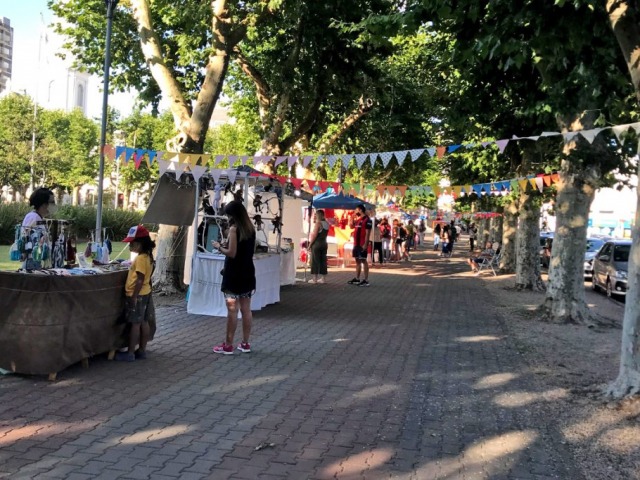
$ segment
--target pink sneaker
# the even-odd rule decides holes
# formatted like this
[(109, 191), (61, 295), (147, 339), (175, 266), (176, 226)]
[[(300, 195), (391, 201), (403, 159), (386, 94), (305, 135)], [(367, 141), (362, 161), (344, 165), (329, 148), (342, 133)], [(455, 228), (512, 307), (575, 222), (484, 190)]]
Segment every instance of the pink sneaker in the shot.
[(227, 345), (227, 344), (223, 342), (223, 343), (214, 347), (213, 348), (213, 352), (228, 355), (230, 355), (234, 353), (232, 345)]
[(249, 353), (251, 352), (251, 348), (249, 343), (243, 342), (239, 344), (237, 348), (238, 350), (244, 353)]

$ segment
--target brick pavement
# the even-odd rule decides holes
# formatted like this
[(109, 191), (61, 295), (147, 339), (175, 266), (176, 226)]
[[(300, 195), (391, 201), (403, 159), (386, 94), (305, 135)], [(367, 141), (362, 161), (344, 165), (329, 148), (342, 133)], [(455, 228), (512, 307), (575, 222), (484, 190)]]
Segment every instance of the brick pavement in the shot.
[(211, 353), (211, 346), (223, 338), (225, 319), (188, 315), (182, 305), (158, 308), (159, 330), (147, 360), (125, 365), (95, 357), (87, 371), (76, 365), (59, 374), (59, 381), (51, 383), (40, 377), (0, 376), (0, 477), (23, 479), (204, 479), (524, 479), (580, 479), (553, 421), (545, 416), (544, 385), (535, 377), (502, 327), (502, 321), (482, 280), (469, 275), (461, 259), (440, 260), (431, 252), (423, 252), (412, 263), (372, 270), (369, 289), (345, 285), (353, 270), (332, 270), (325, 285), (300, 284), (282, 289), (281, 302), (254, 314), (253, 353), (221, 357)]

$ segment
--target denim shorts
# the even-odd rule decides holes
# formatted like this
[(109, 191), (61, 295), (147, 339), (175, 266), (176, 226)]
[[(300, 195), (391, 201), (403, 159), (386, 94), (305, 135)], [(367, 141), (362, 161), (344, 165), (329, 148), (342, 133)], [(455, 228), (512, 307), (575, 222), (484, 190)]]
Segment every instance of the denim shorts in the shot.
[(253, 294), (253, 292), (248, 292), (240, 294), (235, 294), (229, 291), (222, 290), (225, 299), (234, 299), (247, 298), (251, 298)]

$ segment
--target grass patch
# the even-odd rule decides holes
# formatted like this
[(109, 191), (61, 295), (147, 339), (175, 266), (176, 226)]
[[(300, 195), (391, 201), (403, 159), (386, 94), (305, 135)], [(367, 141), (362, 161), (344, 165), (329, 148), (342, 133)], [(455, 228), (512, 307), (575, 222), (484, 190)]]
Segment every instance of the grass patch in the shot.
[[(15, 271), (20, 268), (21, 262), (10, 261), (10, 245), (0, 245), (0, 271)], [(112, 253), (110, 256), (110, 260), (123, 259), (129, 259), (128, 243), (120, 242), (112, 242)], [(84, 252), (84, 251), (88, 243), (78, 243), (78, 252)]]

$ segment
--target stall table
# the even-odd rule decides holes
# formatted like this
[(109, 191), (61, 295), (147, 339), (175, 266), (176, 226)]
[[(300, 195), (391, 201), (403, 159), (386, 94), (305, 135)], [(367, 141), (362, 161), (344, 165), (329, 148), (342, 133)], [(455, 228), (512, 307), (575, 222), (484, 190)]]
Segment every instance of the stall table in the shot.
[(113, 351), (126, 345), (125, 325), (118, 321), (124, 309), (124, 285), (128, 274), (125, 270), (101, 274), (61, 276), (31, 273), (0, 272), (0, 368), (22, 374), (47, 374), (53, 380), (58, 372), (71, 365), (80, 361), (86, 364), (88, 358), (94, 355)]
[[(227, 313), (224, 297), (221, 291), (222, 274), (220, 273), (224, 265), (224, 255), (201, 253), (195, 255), (193, 261), (193, 267), (187, 307), (188, 313), (195, 314), (225, 317)], [(256, 293), (252, 296), (251, 309), (257, 311), (270, 304), (280, 302), (280, 285), (295, 283), (295, 260), (293, 252), (268, 254), (259, 254), (253, 257), (256, 273)]]

